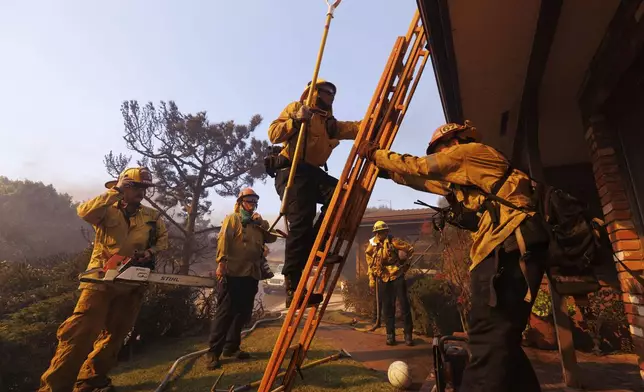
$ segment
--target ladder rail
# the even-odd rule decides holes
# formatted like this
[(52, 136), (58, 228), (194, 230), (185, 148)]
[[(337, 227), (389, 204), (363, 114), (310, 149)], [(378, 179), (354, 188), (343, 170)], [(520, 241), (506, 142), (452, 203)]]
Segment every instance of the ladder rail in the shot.
[[(414, 80), (410, 87), (406, 83), (402, 85), (402, 90), (397, 100), (402, 100), (401, 107), (391, 130), (390, 136), (385, 144), (388, 148), (392, 144), (412, 99), (418, 84), (420, 77), (413, 79), (413, 72), (415, 69), (418, 76), (422, 75), (425, 66), (428, 58), (427, 52), (418, 47), (422, 40), (424, 32), (421, 29), (414, 48), (410, 53), (409, 61), (411, 61), (412, 66), (406, 70), (411, 70), (411, 74), (408, 77), (408, 82)], [(309, 348), (318, 326), (321, 321), (321, 317), (316, 317), (311, 322), (307, 323), (302, 333), (305, 338), (301, 343), (305, 353)], [(322, 287), (326, 287), (326, 281), (333, 272), (335, 272), (330, 287), (332, 291), (338, 280), (346, 259), (344, 259), (338, 268), (326, 269)], [(364, 211), (371, 192), (366, 192), (361, 199), (356, 204), (357, 209)], [(353, 229), (346, 242), (352, 243), (359, 228), (355, 225), (346, 225)], [(377, 176), (372, 174), (367, 176), (369, 179), (369, 183), (365, 188), (372, 191)], [(327, 306), (330, 299), (330, 295), (326, 295), (318, 314), (323, 314)], [(374, 164), (372, 167), (377, 170)], [(342, 220), (336, 220), (337, 223)], [(312, 333), (308, 332), (312, 329)]]
[[(268, 392), (273, 385), (293, 339), (306, 310), (306, 305), (311, 294), (318, 291), (325, 293), (323, 302), (309, 310), (307, 320), (291, 360), (283, 379), (281, 390), (290, 391), (295, 379), (294, 375), (304, 359), (347, 259), (361, 219), (376, 181), (378, 170), (375, 166), (357, 155), (357, 146), (360, 140), (377, 140), (384, 141), (382, 148), (389, 148), (393, 142), (410, 102), (427, 59), (426, 52), (419, 47), (424, 38), (424, 29), (418, 27), (419, 15), (417, 10), (406, 37), (398, 37), (370, 104), (367, 116), (362, 123), (346, 164), (329, 204), (302, 275), (307, 281), (300, 281), (294, 296), (295, 305), (290, 307), (259, 388), (260, 392)], [(340, 255), (341, 259), (339, 263), (328, 265), (323, 264), (329, 253)], [(306, 294), (302, 293), (306, 286), (310, 287)], [(311, 274), (314, 264), (316, 268), (315, 273)], [(301, 306), (297, 305), (304, 294)], [(420, 57), (424, 58), (418, 68)], [(351, 216), (342, 215), (347, 211)], [(417, 79), (413, 77), (416, 69)]]
[[(386, 149), (392, 144), (412, 96), (416, 89), (419, 77), (414, 82), (408, 91), (408, 84), (413, 78), (413, 73), (417, 66), (420, 59), (426, 52), (421, 51), (419, 45), (423, 37), (419, 36), (404, 66), (403, 74), (399, 76), (399, 84), (397, 84), (388, 106), (389, 110), (385, 116), (387, 121), (379, 136), (385, 140)], [(360, 194), (360, 200), (356, 200), (355, 207), (363, 213), (376, 180), (377, 167), (370, 165), (361, 169), (361, 185), (358, 189), (367, 191)], [(321, 319), (319, 315), (323, 314), (331, 295), (327, 295), (318, 313), (318, 317), (314, 317), (315, 309), (311, 310), (310, 317), (302, 333), (300, 347), (302, 352), (307, 353)], [(326, 270), (324, 281), (335, 271), (329, 291), (332, 293), (345, 262), (346, 257), (341, 263), (338, 269)], [(357, 232), (358, 225), (347, 225), (353, 229), (347, 240), (351, 244)], [(422, 74), (426, 61), (426, 57), (417, 71), (418, 75)], [(303, 361), (303, 355), (298, 355), (294, 360)], [(291, 382), (294, 378), (287, 380), (287, 390), (289, 390)], [(348, 191), (346, 196), (355, 196), (352, 191)], [(363, 181), (367, 182), (366, 187)], [(412, 66), (408, 66), (411, 61)]]

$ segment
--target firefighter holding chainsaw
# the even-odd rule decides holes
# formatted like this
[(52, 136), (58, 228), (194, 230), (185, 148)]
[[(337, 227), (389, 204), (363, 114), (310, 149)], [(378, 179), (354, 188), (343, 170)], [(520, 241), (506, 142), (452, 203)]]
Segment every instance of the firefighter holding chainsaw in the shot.
[(530, 362), (521, 347), (522, 333), (526, 324), (545, 269), (547, 255), (548, 235), (535, 213), (522, 211), (499, 202), (500, 198), (529, 211), (532, 193), (531, 181), (525, 173), (512, 167), (504, 156), (492, 147), (481, 143), (478, 131), (469, 121), (464, 124), (446, 123), (434, 132), (424, 158), (382, 150), (372, 142), (361, 143), (357, 153), (373, 162), (381, 171), (380, 177), (389, 177), (396, 182), (419, 190), (445, 196), (450, 204), (451, 223), (472, 232), (471, 265), (471, 306), (468, 335), (471, 358), (463, 377), (461, 392), (484, 391), (520, 391), (525, 392), (540, 391), (539, 383)]
[[(306, 107), (304, 102), (311, 87), (309, 83), (298, 101), (287, 105), (276, 120), (271, 123), (268, 130), (269, 138), (272, 144), (282, 143), (283, 147), (276, 153), (267, 157), (265, 162), (267, 173), (275, 178), (275, 187), (282, 200), (288, 180), (291, 163), (295, 153), (298, 136), (302, 122), (307, 124), (301, 160), (296, 169), (286, 206), (286, 218), (289, 224), (289, 234), (286, 240), (285, 259), (283, 273), (285, 277), (286, 307), (290, 307), (294, 294), (323, 219), (324, 213), (330, 202), (338, 180), (327, 173), (326, 164), (334, 148), (338, 146), (340, 140), (355, 140), (361, 121), (337, 121), (333, 115), (332, 105), (336, 94), (336, 85), (322, 79), (318, 79), (315, 88), (314, 97), (315, 107)], [(319, 304), (322, 300), (322, 294), (311, 293), (308, 305)], [(314, 225), (317, 204), (322, 204), (321, 213)], [(327, 256), (326, 262), (331, 263), (339, 260)]]
[(255, 297), (258, 291), (259, 280), (263, 279), (267, 266), (265, 257), (265, 243), (275, 242), (277, 237), (268, 231), (269, 223), (256, 212), (259, 196), (250, 188), (245, 188), (239, 193), (233, 213), (225, 217), (218, 238), (216, 275), (219, 282), (216, 313), (212, 322), (207, 357), (207, 369), (213, 370), (221, 367), (220, 359), (221, 355), (238, 359), (247, 359), (251, 357), (247, 352), (240, 350), (242, 327), (251, 319)]
[(370, 288), (378, 290), (378, 295), (383, 297), (382, 301), (386, 327), (386, 345), (395, 345), (395, 305), (398, 298), (404, 319), (404, 337), (406, 345), (413, 346), (412, 332), (413, 326), (405, 276), (406, 271), (409, 267), (408, 263), (413, 251), (412, 245), (389, 234), (389, 229), (386, 223), (378, 220), (374, 225), (373, 230), (374, 236), (369, 241), (365, 252), (368, 269), (369, 284)]
[[(115, 283), (108, 284), (83, 282), (80, 286), (80, 296), (72, 315), (60, 325), (57, 334), (58, 346), (49, 368), (42, 376), (39, 392), (107, 392), (115, 390), (106, 374), (117, 364), (117, 355), (127, 334), (131, 329), (137, 317), (144, 296), (144, 287), (139, 284)], [(93, 252), (87, 269), (102, 268), (113, 258), (132, 257), (141, 265), (153, 267), (156, 254), (168, 247), (168, 236), (165, 224), (157, 211), (141, 204), (147, 188), (153, 186), (151, 173), (146, 167), (124, 169), (117, 181), (111, 181), (105, 184), (107, 191), (77, 207), (78, 215), (93, 226), (96, 232)]]

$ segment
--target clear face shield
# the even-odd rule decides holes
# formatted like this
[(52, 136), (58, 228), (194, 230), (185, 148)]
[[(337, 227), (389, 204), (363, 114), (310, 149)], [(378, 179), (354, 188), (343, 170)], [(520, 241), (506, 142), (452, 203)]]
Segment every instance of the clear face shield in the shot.
[(254, 197), (246, 197), (242, 199), (242, 203), (241, 204), (243, 209), (248, 212), (250, 213), (254, 213), (257, 209), (258, 205), (258, 198)]

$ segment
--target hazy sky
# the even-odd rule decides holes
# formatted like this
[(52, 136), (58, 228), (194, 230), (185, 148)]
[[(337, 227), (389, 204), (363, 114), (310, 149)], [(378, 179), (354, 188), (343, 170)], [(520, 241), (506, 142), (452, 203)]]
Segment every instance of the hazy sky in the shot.
[[(206, 110), (212, 122), (231, 120), (246, 123), (256, 112), (265, 117), (255, 136), (267, 140), (267, 127), (287, 103), (298, 99), (304, 86), (311, 78), (325, 18), (326, 6), (324, 0), (172, 1), (37, 1), (1, 0), (0, 5), (0, 129), (0, 174), (10, 178), (41, 181), (82, 200), (104, 191), (103, 184), (108, 178), (103, 163), (103, 156), (110, 151), (126, 152), (120, 106), (123, 100), (135, 99), (140, 102), (174, 100), (184, 113)], [(319, 76), (332, 81), (339, 87), (333, 111), (338, 119), (355, 120), (363, 117), (396, 37), (405, 34), (416, 8), (415, 0), (378, 1), (344, 0), (333, 19)], [(410, 109), (393, 147), (395, 151), (422, 155), (433, 130), (444, 120), (432, 70), (428, 63)], [(419, 198), (433, 202), (434, 197), (379, 179), (369, 205), (390, 204), (396, 209), (415, 208), (413, 201)], [(272, 178), (268, 182), (254, 186), (261, 197), (259, 211), (268, 217), (280, 209)], [(340, 176), (351, 142), (342, 142), (329, 161), (330, 174)], [(216, 222), (233, 207), (234, 200), (215, 197), (214, 215)]]

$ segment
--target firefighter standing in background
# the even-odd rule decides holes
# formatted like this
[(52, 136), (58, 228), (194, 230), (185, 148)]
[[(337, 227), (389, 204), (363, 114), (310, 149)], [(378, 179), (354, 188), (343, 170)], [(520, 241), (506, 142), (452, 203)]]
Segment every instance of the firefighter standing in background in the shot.
[(248, 353), (240, 350), (242, 328), (251, 318), (259, 281), (262, 277), (262, 270), (264, 263), (265, 243), (276, 242), (276, 237), (268, 232), (269, 224), (256, 212), (259, 196), (249, 187), (240, 192), (233, 213), (225, 217), (218, 238), (216, 275), (219, 281), (216, 312), (211, 325), (207, 368), (211, 371), (220, 367), (220, 356), (242, 359), (251, 358)]
[[(285, 277), (286, 307), (289, 307), (323, 219), (324, 212), (330, 201), (338, 180), (330, 175), (323, 169), (333, 150), (342, 139), (353, 140), (357, 135), (360, 121), (350, 122), (338, 121), (333, 117), (332, 106), (336, 92), (336, 86), (322, 79), (318, 79), (314, 96), (315, 107), (311, 108), (304, 105), (310, 84), (306, 88), (299, 101), (290, 103), (270, 125), (267, 133), (272, 144), (282, 143), (283, 147), (278, 155), (273, 155), (266, 163), (267, 172), (275, 177), (275, 188), (282, 199), (287, 185), (291, 163), (296, 147), (298, 136), (302, 122), (308, 122), (304, 143), (302, 159), (296, 170), (286, 207), (286, 215), (289, 225), (289, 234), (286, 240), (285, 257), (283, 272)], [(322, 300), (322, 294), (311, 293), (308, 305), (319, 304)], [(314, 225), (317, 204), (322, 204), (322, 211)], [(327, 257), (327, 262), (336, 261), (331, 257)]]
[(396, 298), (400, 303), (404, 321), (404, 335), (405, 343), (409, 346), (413, 345), (412, 329), (413, 325), (407, 290), (406, 280), (404, 275), (408, 267), (405, 263), (411, 256), (414, 248), (408, 243), (389, 234), (389, 229), (386, 223), (382, 221), (377, 221), (373, 228), (374, 237), (370, 239), (365, 252), (367, 263), (370, 288), (375, 288), (377, 279), (384, 310), (386, 329), (386, 345), (395, 345), (395, 310)]
[[(106, 374), (117, 364), (117, 356), (127, 334), (134, 325), (143, 299), (144, 287), (139, 284), (118, 283), (108, 284), (82, 282), (80, 286), (81, 294), (73, 313), (58, 329), (57, 336), (59, 343), (49, 368), (42, 376), (39, 392), (106, 392), (115, 390)], [(168, 235), (164, 222), (157, 211), (141, 204), (147, 188), (153, 185), (151, 173), (145, 168), (129, 168), (122, 172), (118, 180), (106, 183), (107, 192), (77, 206), (77, 213), (84, 220), (93, 225), (96, 232), (93, 252), (87, 269), (102, 267), (112, 255), (130, 256), (141, 255), (140, 262), (153, 262), (156, 253), (168, 247)]]
[(514, 391), (529, 392), (540, 391), (539, 383), (530, 362), (521, 347), (522, 334), (544, 272), (547, 250), (548, 236), (535, 214), (515, 210), (488, 197), (490, 193), (521, 207), (531, 208), (531, 181), (525, 173), (512, 168), (506, 158), (495, 149), (479, 142), (480, 138), (476, 129), (467, 121), (463, 125), (450, 123), (439, 127), (433, 134), (424, 158), (378, 149), (377, 145), (367, 142), (361, 144), (358, 149), (360, 155), (374, 162), (376, 166), (394, 181), (416, 189), (446, 196), (455, 215), (455, 224), (472, 232), (473, 245), (470, 252), (471, 266), (471, 306), (468, 335), (471, 359), (465, 371), (460, 392), (484, 391), (495, 392)]

